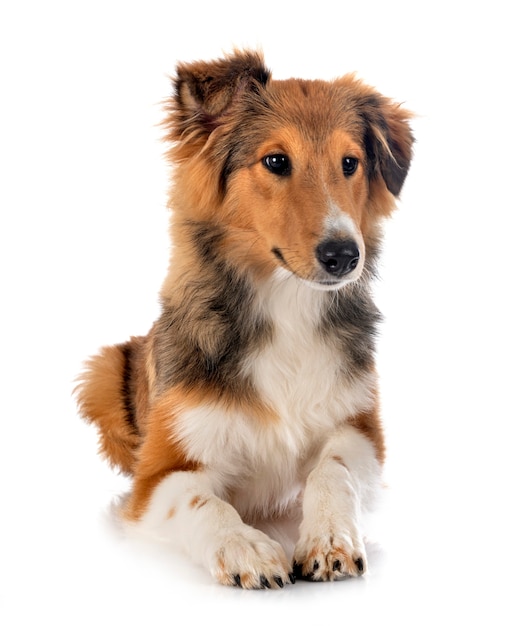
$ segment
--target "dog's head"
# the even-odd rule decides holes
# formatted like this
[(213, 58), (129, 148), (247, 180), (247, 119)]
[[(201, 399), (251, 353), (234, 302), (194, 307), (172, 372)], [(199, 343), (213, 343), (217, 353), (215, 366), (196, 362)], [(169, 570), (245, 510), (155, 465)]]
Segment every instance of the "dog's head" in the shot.
[(197, 62), (178, 65), (167, 123), (173, 145), (170, 154), (176, 168), (172, 208), (185, 219), (212, 222), (225, 229), (230, 240), (229, 252), (234, 264), (250, 264), (265, 274), (281, 267), (320, 289), (335, 289), (360, 277), (376, 241), (379, 219), (390, 214), (406, 177), (411, 160), (413, 139), (409, 125), (410, 113), (350, 75), (333, 81), (272, 80), (259, 53), (236, 52), (226, 58), (211, 62)]

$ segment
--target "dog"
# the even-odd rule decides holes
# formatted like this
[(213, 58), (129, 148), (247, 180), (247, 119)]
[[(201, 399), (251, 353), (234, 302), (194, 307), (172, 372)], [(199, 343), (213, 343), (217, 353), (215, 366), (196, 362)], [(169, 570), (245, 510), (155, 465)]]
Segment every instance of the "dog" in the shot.
[(392, 212), (410, 166), (413, 144), (411, 113), (350, 74), (331, 81), (294, 79), (273, 80), (260, 52), (238, 49), (217, 60), (178, 63), (173, 81), (173, 93), (165, 105), (164, 133), (172, 166), (171, 207), (172, 259), (161, 292), (161, 314), (147, 335), (107, 348), (87, 361), (76, 390), (80, 415), (98, 427), (101, 451), (111, 464), (132, 477), (132, 488), (119, 507), (126, 525), (180, 546), (220, 583), (245, 588), (280, 588), (298, 579), (329, 581), (362, 575), (368, 569), (361, 520), (380, 486), (385, 447), (380, 417), (375, 356), (376, 330), (381, 317), (370, 295), (380, 249), (382, 221)]

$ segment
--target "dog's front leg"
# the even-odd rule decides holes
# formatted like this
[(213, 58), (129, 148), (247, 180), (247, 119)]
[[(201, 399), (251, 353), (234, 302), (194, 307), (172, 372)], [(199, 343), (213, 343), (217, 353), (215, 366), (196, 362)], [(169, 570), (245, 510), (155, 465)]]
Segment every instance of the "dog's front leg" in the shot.
[(203, 470), (193, 471), (176, 471), (169, 474), (156, 485), (148, 502), (145, 512), (133, 524), (141, 530), (177, 544), (181, 547), (198, 563), (205, 565), (217, 581), (223, 584), (239, 586), (245, 588), (281, 587), (294, 580), (289, 563), (281, 546), (262, 532), (244, 523), (234, 507), (217, 495), (208, 472)]
[(358, 576), (364, 573), (367, 567), (365, 551), (361, 529), (361, 512), (378, 483), (380, 470), (374, 447), (370, 440), (353, 427), (347, 426), (336, 433), (329, 441), (322, 452), (319, 461), (309, 475), (306, 484), (303, 503), (303, 520), (300, 527), (300, 537), (294, 553), (294, 566), (296, 575), (313, 580), (333, 580), (348, 576)]

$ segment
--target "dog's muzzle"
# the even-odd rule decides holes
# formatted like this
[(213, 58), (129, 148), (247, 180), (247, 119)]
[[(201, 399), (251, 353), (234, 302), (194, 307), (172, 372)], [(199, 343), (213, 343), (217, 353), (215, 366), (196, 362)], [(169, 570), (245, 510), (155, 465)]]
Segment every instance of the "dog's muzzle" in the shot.
[(322, 242), (316, 247), (316, 257), (321, 266), (328, 274), (334, 278), (339, 279), (349, 274), (357, 268), (360, 258), (360, 252), (357, 244), (351, 239), (330, 239)]

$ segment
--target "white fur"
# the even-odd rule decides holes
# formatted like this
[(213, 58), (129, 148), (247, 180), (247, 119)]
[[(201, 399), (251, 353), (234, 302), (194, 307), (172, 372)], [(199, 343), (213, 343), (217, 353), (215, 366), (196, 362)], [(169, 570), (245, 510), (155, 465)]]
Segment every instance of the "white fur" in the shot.
[(361, 234), (354, 221), (347, 213), (343, 212), (339, 206), (334, 201), (330, 200), (329, 203), (329, 211), (325, 220), (324, 229), (327, 237), (338, 236), (343, 238), (348, 237), (352, 237), (359, 242), (362, 239)]
[[(274, 420), (226, 409), (213, 402), (182, 410), (173, 423), (173, 434), (184, 446), (186, 454), (199, 461), (204, 469), (200, 472), (174, 473), (163, 480), (153, 494), (148, 510), (139, 523), (142, 528), (166, 538), (178, 537), (183, 547), (198, 561), (204, 563), (219, 581), (230, 584), (239, 574), (243, 586), (259, 586), (261, 576), (272, 583), (276, 579), (286, 581), (287, 563), (282, 546), (247, 524), (269, 527), (275, 517), (301, 518), (299, 508), (303, 499), (303, 520), (294, 558), (304, 563), (308, 554), (317, 554), (323, 565), (316, 569), (316, 576), (326, 579), (359, 572), (354, 564), (358, 558), (365, 564), (365, 554), (359, 524), (361, 511), (380, 472), (372, 444), (346, 422), (348, 417), (372, 407), (375, 381), (372, 374), (356, 378), (344, 375), (345, 366), (338, 352), (316, 332), (323, 298), (330, 296), (312, 290), (290, 274), (279, 270), (261, 290), (256, 305), (273, 325), (273, 340), (248, 358), (244, 368), (262, 399), (278, 416)], [(199, 509), (190, 505), (195, 497), (206, 501)], [(334, 564), (342, 559), (348, 557), (340, 570), (333, 571)]]
[[(308, 477), (303, 499), (303, 519), (300, 529), (300, 537), (294, 553), (294, 560), (303, 564), (306, 571), (315, 570), (314, 579), (333, 579), (349, 574), (359, 574), (364, 572), (367, 566), (361, 526), (362, 513), (370, 503), (377, 487), (380, 470), (371, 443), (354, 428), (347, 426), (342, 428), (328, 440), (319, 461)], [(333, 569), (336, 561), (340, 562), (340, 569)], [(361, 566), (355, 566), (359, 559)]]
[(149, 507), (141, 520), (134, 525), (139, 530), (167, 541), (183, 549), (197, 563), (205, 566), (218, 581), (225, 584), (234, 584), (236, 575), (241, 577), (240, 585), (251, 588), (262, 586), (262, 576), (274, 587), (278, 578), (284, 583), (288, 582), (290, 567), (282, 547), (262, 532), (243, 523), (235, 508), (215, 493), (221, 489), (211, 478), (211, 472), (174, 472), (161, 481), (153, 493)]
[[(324, 238), (348, 238), (353, 239), (358, 246), (360, 254), (360, 258), (356, 267), (351, 273), (343, 277), (340, 282), (334, 286), (330, 286), (330, 289), (338, 289), (344, 285), (359, 279), (363, 271), (365, 263), (365, 242), (359, 229), (352, 218), (346, 213), (334, 202), (329, 200), (329, 210), (324, 222)], [(321, 285), (321, 288), (325, 287)]]

